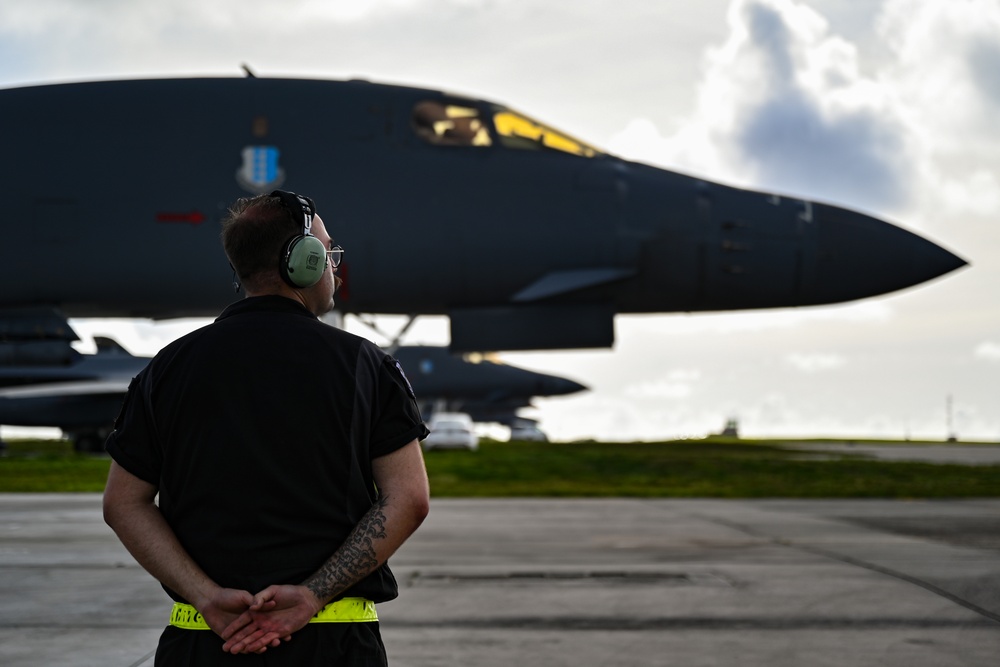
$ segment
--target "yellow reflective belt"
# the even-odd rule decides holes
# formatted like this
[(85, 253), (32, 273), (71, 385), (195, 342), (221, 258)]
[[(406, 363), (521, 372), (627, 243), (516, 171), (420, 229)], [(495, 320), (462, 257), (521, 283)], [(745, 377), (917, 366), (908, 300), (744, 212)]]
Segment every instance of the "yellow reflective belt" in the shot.
[[(364, 598), (345, 598), (328, 604), (308, 622), (313, 623), (335, 623), (368, 622), (378, 621), (375, 602)], [(170, 618), (170, 625), (183, 629), (198, 630), (210, 630), (209, 626), (199, 612), (191, 605), (175, 601)]]

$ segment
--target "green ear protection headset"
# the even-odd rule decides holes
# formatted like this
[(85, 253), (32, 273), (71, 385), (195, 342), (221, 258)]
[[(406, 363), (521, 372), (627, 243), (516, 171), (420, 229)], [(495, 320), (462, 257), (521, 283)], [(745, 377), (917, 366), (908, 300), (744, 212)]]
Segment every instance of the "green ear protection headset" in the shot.
[(279, 262), (279, 271), (282, 278), (293, 288), (306, 288), (314, 285), (320, 281), (326, 267), (326, 246), (311, 233), (312, 220), (315, 213), (315, 204), (310, 198), (286, 191), (274, 190), (269, 195), (279, 197), (285, 208), (289, 210), (294, 220), (302, 225), (302, 232), (290, 238), (283, 248)]

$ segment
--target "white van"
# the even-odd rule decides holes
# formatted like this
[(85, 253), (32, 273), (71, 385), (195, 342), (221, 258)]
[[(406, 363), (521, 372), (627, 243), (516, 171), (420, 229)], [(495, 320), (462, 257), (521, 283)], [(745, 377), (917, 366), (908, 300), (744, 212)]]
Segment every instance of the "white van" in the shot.
[(474, 433), (473, 422), (470, 416), (464, 413), (457, 413), (441, 412), (433, 415), (428, 426), (430, 433), (423, 442), (423, 447), (425, 451), (437, 448), (463, 448), (476, 451), (479, 445), (478, 436)]

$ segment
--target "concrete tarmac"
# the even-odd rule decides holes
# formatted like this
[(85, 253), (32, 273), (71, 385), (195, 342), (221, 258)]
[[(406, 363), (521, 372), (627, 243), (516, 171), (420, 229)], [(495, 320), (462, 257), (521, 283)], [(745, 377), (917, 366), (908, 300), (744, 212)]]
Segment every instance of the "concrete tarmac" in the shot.
[[(379, 606), (383, 634), (393, 667), (468, 666), (497, 667), (684, 666), (846, 667), (875, 665), (891, 667), (997, 666), (1000, 654), (1000, 500), (924, 501), (817, 500), (485, 500), (434, 500), (428, 521), (391, 561), (402, 591), (399, 599)], [(102, 521), (98, 494), (0, 494), (0, 664), (7, 667), (110, 666), (133, 667), (152, 665), (152, 654), (171, 605), (159, 586), (135, 564)]]
[(907, 445), (903, 444), (883, 445), (844, 443), (789, 443), (785, 447), (802, 451), (857, 456), (887, 461), (903, 461), (939, 464), (979, 465), (1000, 465), (1000, 446), (989, 444), (965, 445)]

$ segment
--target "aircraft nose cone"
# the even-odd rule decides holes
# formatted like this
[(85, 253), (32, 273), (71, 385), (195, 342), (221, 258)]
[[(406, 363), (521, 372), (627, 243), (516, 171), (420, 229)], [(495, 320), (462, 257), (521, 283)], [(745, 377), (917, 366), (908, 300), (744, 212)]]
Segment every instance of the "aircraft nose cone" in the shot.
[(816, 204), (814, 210), (815, 218), (819, 225), (814, 291), (812, 303), (826, 303), (852, 300), (895, 291), (931, 280), (966, 265), (966, 261), (947, 250), (924, 238), (896, 226), (860, 213), (836, 207)]
[(539, 386), (535, 392), (535, 395), (542, 396), (548, 396), (565, 395), (587, 390), (586, 386), (568, 379), (554, 376), (549, 376), (539, 382)]

